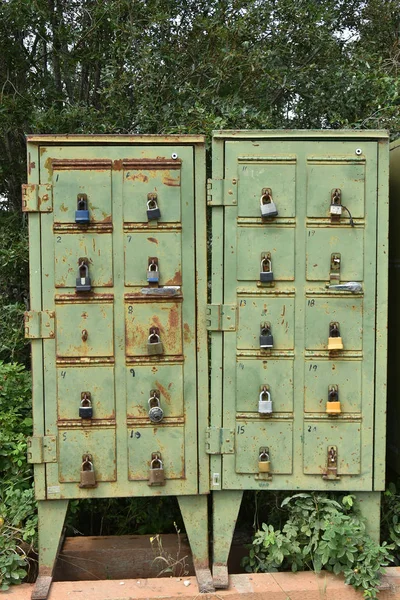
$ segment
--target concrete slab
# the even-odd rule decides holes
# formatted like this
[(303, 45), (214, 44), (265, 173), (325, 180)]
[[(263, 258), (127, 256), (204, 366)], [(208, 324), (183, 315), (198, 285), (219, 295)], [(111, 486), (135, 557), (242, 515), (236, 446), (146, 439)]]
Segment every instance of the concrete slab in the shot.
[[(53, 582), (48, 600), (159, 600), (293, 600), (362, 600), (362, 592), (357, 592), (350, 586), (345, 585), (342, 577), (326, 573), (319, 575), (309, 572), (300, 573), (244, 574), (230, 575), (230, 589), (200, 595), (195, 577), (179, 578), (145, 579), (112, 581), (108, 580), (97, 581)], [(379, 600), (400, 600), (400, 567), (390, 567), (383, 579), (383, 589), (379, 595)], [(33, 585), (24, 584), (15, 587), (0, 595), (0, 600), (30, 600)]]

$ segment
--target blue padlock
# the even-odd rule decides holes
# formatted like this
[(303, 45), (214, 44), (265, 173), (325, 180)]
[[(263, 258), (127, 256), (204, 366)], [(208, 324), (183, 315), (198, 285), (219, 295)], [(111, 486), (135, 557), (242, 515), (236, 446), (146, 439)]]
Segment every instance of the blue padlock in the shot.
[(156, 260), (151, 260), (151, 261), (148, 266), (147, 277), (147, 281), (150, 283), (158, 283), (159, 281), (159, 275), (158, 264), (154, 261)]
[(88, 224), (90, 221), (90, 216), (88, 208), (88, 200), (86, 194), (78, 194), (77, 199), (77, 209), (75, 213), (75, 222), (81, 224)]

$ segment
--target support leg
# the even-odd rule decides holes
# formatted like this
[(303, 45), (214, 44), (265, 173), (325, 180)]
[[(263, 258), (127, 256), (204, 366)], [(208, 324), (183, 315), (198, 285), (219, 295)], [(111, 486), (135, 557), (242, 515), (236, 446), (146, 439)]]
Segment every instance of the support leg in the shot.
[(241, 503), (243, 492), (242, 490), (213, 491), (213, 577), (215, 588), (228, 588), (228, 570), (227, 563), (235, 527)]
[(181, 512), (191, 549), (196, 576), (200, 592), (203, 593), (213, 592), (214, 588), (209, 563), (208, 532), (208, 508), (206, 495), (198, 496), (178, 496), (178, 500)]
[(372, 539), (378, 543), (380, 543), (380, 522), (381, 496), (381, 492), (356, 492), (354, 494), (358, 500), (362, 516), (366, 519), (366, 528), (367, 532)]
[(46, 600), (49, 592), (52, 581), (54, 568), (61, 540), (61, 536), (68, 505), (68, 500), (57, 500), (51, 501), (45, 500), (38, 502), (38, 521), (39, 543), (39, 572), (37, 580), (31, 596), (32, 600)]

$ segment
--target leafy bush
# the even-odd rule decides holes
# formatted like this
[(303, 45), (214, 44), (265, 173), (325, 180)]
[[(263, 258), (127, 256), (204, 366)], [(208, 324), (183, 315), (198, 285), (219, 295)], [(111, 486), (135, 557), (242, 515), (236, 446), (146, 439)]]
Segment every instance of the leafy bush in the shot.
[(255, 534), (249, 556), (243, 560), (247, 572), (272, 572), (278, 570), (300, 570), (311, 569), (318, 573), (324, 568), (336, 574), (344, 573), (346, 583), (364, 591), (365, 598), (376, 598), (381, 575), (386, 567), (392, 559), (390, 552), (395, 547), (384, 542), (381, 546), (377, 544), (366, 534), (365, 525), (354, 505), (354, 496), (344, 496), (339, 502), (323, 494), (315, 494), (301, 493), (285, 499), (282, 503), (282, 507), (288, 507), (288, 520), (281, 530), (265, 524)]
[(32, 434), (31, 399), (31, 382), (30, 373), (25, 370), (24, 366), (17, 363), (6, 364), (0, 361), (0, 589), (7, 589), (10, 583), (19, 583), (25, 576), (28, 563), (28, 554), (35, 544), (37, 525), (37, 514), (32, 483), (32, 468), (27, 463), (26, 455), (27, 449), (26, 436)]

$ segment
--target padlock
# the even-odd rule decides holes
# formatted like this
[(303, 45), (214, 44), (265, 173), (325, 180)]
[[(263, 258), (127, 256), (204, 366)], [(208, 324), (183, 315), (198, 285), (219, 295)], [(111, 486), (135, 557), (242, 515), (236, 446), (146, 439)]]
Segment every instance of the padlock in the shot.
[(93, 409), (91, 400), (91, 396), (90, 392), (82, 392), (81, 395), (81, 404), (79, 408), (79, 417), (82, 418), (86, 419), (90, 418), (90, 420), (93, 416)]
[(154, 194), (148, 194), (147, 199), (148, 197), (147, 204), (147, 217), (149, 221), (152, 220), (156, 220), (161, 218), (161, 214), (160, 210), (158, 206), (157, 198), (157, 194), (152, 193)]
[(154, 453), (150, 464), (149, 477), (148, 486), (158, 485), (165, 485), (165, 474), (161, 457), (160, 453)]
[(341, 336), (340, 335), (339, 324), (335, 322), (330, 323), (329, 327), (328, 350), (333, 351), (341, 350), (344, 348)]
[(328, 400), (326, 406), (326, 413), (330, 415), (336, 415), (341, 414), (341, 404), (339, 398), (338, 390), (337, 386), (333, 386), (329, 389), (328, 396)]
[(153, 260), (149, 263), (148, 267), (147, 276), (147, 281), (150, 283), (158, 283), (159, 281), (159, 272), (157, 263)]
[(88, 202), (86, 194), (78, 194), (77, 199), (77, 209), (75, 212), (75, 222), (81, 224), (86, 224), (90, 222), (90, 216), (88, 208)]
[(93, 463), (90, 455), (84, 455), (80, 474), (80, 481), (79, 488), (92, 488), (97, 486), (94, 468)]
[(271, 333), (271, 329), (270, 325), (266, 324), (265, 324), (261, 326), (260, 332), (260, 336), (259, 340), (260, 344), (260, 348), (272, 348), (273, 346), (273, 337)]
[(152, 390), (151, 394), (152, 394), (148, 402), (149, 406), (149, 417), (152, 422), (157, 423), (161, 422), (163, 418), (164, 414), (162, 409), (160, 405), (160, 400), (157, 394), (156, 390)]
[(269, 256), (266, 256), (261, 259), (260, 272), (260, 282), (264, 283), (273, 281), (273, 276), (271, 258), (270, 260)]
[(89, 276), (89, 269), (86, 263), (82, 261), (79, 265), (78, 277), (76, 279), (76, 292), (86, 292), (91, 291), (91, 280)]
[(269, 188), (264, 188), (260, 200), (261, 217), (274, 217), (278, 215), (278, 212), (275, 204), (272, 199), (272, 190)]
[(160, 336), (153, 330), (155, 329), (150, 329), (150, 334), (148, 338), (147, 349), (149, 355), (155, 355), (162, 354), (163, 352), (163, 345), (160, 339)]
[(341, 195), (341, 191), (339, 188), (335, 188), (337, 189), (332, 190), (331, 197), (330, 212), (331, 216), (340, 217), (342, 214)]
[[(261, 392), (259, 396), (258, 411), (261, 414), (270, 414), (273, 412), (272, 409), (272, 404), (271, 395), (269, 391), (264, 387)], [(266, 397), (266, 399), (263, 398)]]
[(270, 473), (271, 465), (268, 449), (262, 449), (260, 453), (258, 459), (258, 468), (260, 473)]

